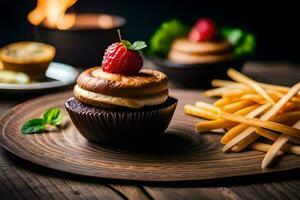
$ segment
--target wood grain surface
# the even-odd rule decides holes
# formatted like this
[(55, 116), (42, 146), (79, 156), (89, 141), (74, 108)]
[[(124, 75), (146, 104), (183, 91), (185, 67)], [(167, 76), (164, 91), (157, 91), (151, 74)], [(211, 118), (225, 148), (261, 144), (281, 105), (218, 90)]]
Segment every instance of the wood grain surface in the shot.
[[(194, 134), (194, 124), (199, 120), (183, 114), (183, 105), (187, 103), (192, 103), (199, 99), (209, 101), (209, 99), (204, 98), (198, 91), (186, 90), (171, 90), (171, 95), (179, 100), (178, 107), (171, 122), (169, 129), (156, 140), (122, 149), (99, 145), (89, 142), (80, 135), (68, 118), (68, 122), (62, 129), (47, 133), (41, 134), (23, 135), (20, 131), (22, 124), (29, 119), (41, 116), (44, 111), (52, 107), (63, 107), (65, 100), (72, 95), (70, 92), (50, 95), (27, 102), (16, 107), (6, 114), (0, 122), (0, 135), (1, 145), (9, 151), (29, 161), (51, 168), (71, 173), (95, 177), (115, 179), (120, 179), (142, 181), (181, 181), (198, 180), (220, 178), (244, 175), (258, 174), (299, 168), (300, 164), (300, 158), (294, 155), (288, 155), (283, 157), (273, 167), (263, 171), (260, 166), (264, 154), (260, 152), (250, 150), (239, 153), (222, 153), (222, 146), (219, 142), (220, 136), (214, 133)], [(65, 111), (66, 119), (67, 115)]]
[[(300, 170), (298, 169), (271, 173), (213, 180), (205, 180), (193, 182), (160, 183), (153, 183), (112, 180), (79, 176), (50, 169), (32, 163), (15, 156), (2, 148), (0, 148), (0, 199), (26, 199), (30, 200), (39, 199), (131, 199), (157, 199), (161, 200), (166, 199), (170, 200), (175, 199), (232, 199), (236, 200), (277, 199), (295, 200), (300, 199)], [(243, 72), (258, 80), (279, 84), (287, 85), (291, 85), (300, 79), (300, 69), (298, 65), (293, 65), (284, 62), (276, 63), (264, 63), (252, 62), (245, 65)], [(12, 106), (32, 98), (32, 95), (28, 96), (14, 96), (0, 95), (0, 117), (4, 115)]]

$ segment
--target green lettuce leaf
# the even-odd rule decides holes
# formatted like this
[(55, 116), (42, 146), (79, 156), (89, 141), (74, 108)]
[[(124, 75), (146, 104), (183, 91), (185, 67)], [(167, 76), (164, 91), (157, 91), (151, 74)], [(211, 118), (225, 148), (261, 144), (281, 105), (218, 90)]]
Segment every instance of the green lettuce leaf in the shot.
[(234, 48), (234, 52), (237, 57), (242, 57), (250, 55), (253, 55), (255, 52), (256, 44), (256, 40), (254, 35), (253, 34), (238, 28), (229, 28), (225, 27), (221, 29), (221, 36), (227, 39), (231, 44)]
[(190, 27), (180, 21), (176, 19), (172, 19), (165, 22), (158, 28), (154, 34), (150, 39), (150, 48), (149, 48), (147, 53), (150, 55), (156, 55), (162, 57), (166, 57), (171, 47), (171, 45), (174, 39), (178, 37), (182, 37), (187, 35), (190, 30)]

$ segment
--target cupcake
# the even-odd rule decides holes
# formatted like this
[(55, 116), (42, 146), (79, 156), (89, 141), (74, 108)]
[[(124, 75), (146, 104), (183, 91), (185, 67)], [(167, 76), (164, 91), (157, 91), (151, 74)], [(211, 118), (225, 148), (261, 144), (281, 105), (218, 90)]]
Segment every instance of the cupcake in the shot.
[(22, 72), (26, 74), (33, 80), (42, 80), (45, 76), (46, 71), (50, 63), (53, 59), (55, 55), (55, 49), (53, 46), (42, 43), (34, 42), (17, 42), (3, 47), (0, 51), (0, 59), (3, 65), (2, 68), (5, 70), (17, 72)]
[(168, 80), (166, 75), (159, 71), (148, 69), (141, 69), (143, 65), (143, 61), (138, 51), (147, 46), (143, 41), (137, 41), (132, 44), (128, 41), (122, 39), (121, 42), (115, 43), (109, 46), (105, 52), (101, 66), (88, 69), (81, 73), (73, 90), (74, 96), (66, 101), (65, 106), (69, 114), (71, 119), (78, 130), (87, 140), (107, 144), (125, 144), (138, 141), (146, 141), (151, 138), (154, 138), (165, 131), (169, 124), (174, 113), (178, 101), (168, 95)]
[(218, 29), (214, 22), (210, 19), (204, 18), (200, 18), (191, 30), (188, 37), (184, 37), (176, 38), (172, 44), (170, 50), (168, 54), (168, 59), (174, 62), (188, 64), (205, 64), (225, 62), (233, 60), (234, 56), (233, 49), (230, 43), (224, 38), (219, 37)]
[(231, 67), (240, 70), (248, 57), (254, 53), (256, 41), (253, 34), (238, 28), (233, 28), (218, 26), (212, 19), (206, 18), (199, 18), (192, 27), (176, 19), (166, 21), (158, 28), (150, 39), (150, 49), (144, 52), (149, 58), (156, 65), (158, 69), (166, 73), (171, 80), (173, 84), (183, 87), (199, 88), (208, 87), (212, 79), (220, 78), (224, 78), (228, 69)]

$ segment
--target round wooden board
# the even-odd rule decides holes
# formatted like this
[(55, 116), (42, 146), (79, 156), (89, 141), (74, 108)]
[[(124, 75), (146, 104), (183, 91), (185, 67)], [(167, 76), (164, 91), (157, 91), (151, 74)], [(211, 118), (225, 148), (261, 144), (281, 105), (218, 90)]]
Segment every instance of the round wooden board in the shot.
[(199, 91), (194, 91), (172, 90), (171, 95), (179, 99), (179, 103), (173, 119), (168, 129), (157, 142), (145, 145), (145, 144), (126, 149), (110, 148), (88, 142), (79, 134), (71, 122), (61, 131), (41, 134), (25, 135), (21, 134), (20, 129), (21, 125), (27, 120), (34, 117), (38, 117), (47, 109), (51, 107), (59, 107), (64, 108), (64, 101), (72, 95), (70, 92), (51, 95), (46, 96), (29, 101), (19, 105), (9, 111), (0, 121), (0, 142), (3, 147), (14, 154), (24, 159), (43, 166), (71, 173), (95, 177), (143, 181), (184, 181), (210, 179), (236, 176), (257, 174), (299, 168), (300, 164), (300, 160), (297, 156), (291, 155), (287, 155), (281, 158), (272, 169), (262, 170), (260, 167), (264, 153), (253, 151), (245, 151), (241, 153), (222, 153), (222, 146), (219, 142), (220, 136), (216, 133), (210, 133), (198, 135), (194, 133), (194, 124), (200, 120), (183, 114), (183, 105), (187, 103), (193, 103), (198, 100), (203, 100), (210, 101), (201, 95)]

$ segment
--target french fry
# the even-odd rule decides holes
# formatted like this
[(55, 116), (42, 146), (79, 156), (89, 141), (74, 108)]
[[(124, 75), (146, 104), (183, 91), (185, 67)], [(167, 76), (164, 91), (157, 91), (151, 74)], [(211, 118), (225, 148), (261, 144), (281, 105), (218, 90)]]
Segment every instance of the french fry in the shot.
[(284, 124), (291, 121), (295, 123), (299, 118), (300, 120), (300, 112), (298, 109), (297, 111), (293, 111), (282, 113), (272, 118), (271, 121), (283, 123)]
[[(266, 122), (265, 120), (268, 120), (277, 114), (282, 107), (299, 91), (300, 87), (300, 82), (296, 84), (295, 84), (286, 95), (282, 98), (266, 113), (260, 117), (260, 120), (264, 120)], [(256, 133), (252, 133), (255, 131), (256, 127), (250, 127), (245, 130), (239, 135), (226, 144), (223, 149), (224, 152), (228, 151), (230, 149), (238, 143), (250, 135)], [(280, 132), (285, 133), (292, 136), (299, 137), (299, 133), (293, 134), (291, 134), (291, 132), (282, 131), (284, 130), (282, 128)], [(300, 131), (299, 129), (293, 128), (295, 131), (298, 130)], [(259, 126), (258, 124), (258, 127), (262, 127), (263, 126)], [(267, 129), (273, 130), (269, 128), (268, 128)], [(266, 128), (267, 127), (263, 127), (264, 128)], [(247, 122), (242, 122), (245, 123)]]
[[(272, 131), (261, 128), (257, 128), (255, 131), (257, 134), (263, 137), (272, 141), (276, 141), (278, 138), (279, 136), (280, 135)], [(294, 137), (290, 137), (290, 141), (297, 144), (300, 144), (300, 139)]]
[(184, 108), (184, 112), (189, 115), (195, 116), (207, 119), (223, 119), (240, 123), (244, 123), (250, 126), (262, 127), (268, 129), (275, 131), (282, 132), (295, 137), (300, 138), (300, 130), (277, 123), (269, 121), (252, 118), (242, 117), (244, 116), (238, 116), (220, 111), (218, 114), (190, 105), (185, 105)]
[(224, 87), (231, 86), (232, 88), (239, 89), (246, 89), (250, 87), (246, 86), (243, 84), (232, 81), (227, 80), (213, 79), (211, 83), (212, 86), (215, 87)]
[[(217, 87), (221, 87), (230, 86), (231, 88), (240, 89), (245, 89), (249, 88), (249, 87), (243, 84), (231, 81), (225, 80), (216, 79), (212, 80), (212, 86)], [(258, 83), (260, 86), (266, 89), (277, 91), (284, 93), (284, 94), (288, 92), (290, 88), (284, 86), (274, 85), (262, 83)], [(300, 96), (300, 92), (299, 93), (298, 91), (297, 96)]]
[[(266, 168), (272, 161), (277, 154), (283, 146), (290, 138), (290, 136), (288, 135), (282, 134), (273, 144), (268, 151), (264, 158), (262, 162), (262, 168)], [(300, 120), (292, 127), (299, 128), (300, 128)]]
[(266, 168), (272, 161), (277, 154), (285, 143), (290, 139), (290, 136), (283, 134), (273, 143), (273, 144), (267, 152), (267, 153), (264, 158), (261, 166), (262, 168)]
[[(223, 152), (230, 150), (234, 152), (239, 152), (248, 147), (257, 151), (267, 152), (261, 164), (262, 168), (267, 167), (277, 155), (281, 155), (285, 152), (291, 153), (296, 155), (300, 155), (300, 82), (296, 84), (291, 88), (283, 86), (268, 84), (257, 82), (233, 69), (228, 69), (227, 75), (237, 82), (225, 80), (216, 79), (212, 81), (212, 85), (217, 88), (206, 91), (205, 95), (209, 97), (221, 97), (211, 105), (204, 102), (197, 102), (195, 106), (187, 105), (183, 108), (186, 114), (195, 116), (206, 119), (207, 121), (197, 123), (195, 127), (196, 132), (204, 132), (219, 129), (223, 129), (228, 130), (224, 134), (220, 141), (224, 145)], [(255, 141), (261, 136), (265, 140), (274, 141), (272, 145)]]
[(246, 94), (242, 96), (241, 95), (241, 99), (246, 100), (250, 100), (255, 102), (259, 104), (265, 104), (266, 102), (267, 101), (260, 96), (261, 95), (255, 94)]
[[(232, 128), (232, 126), (236, 125), (236, 123), (221, 119), (217, 119), (217, 120), (208, 121), (200, 122), (196, 125), (196, 132), (200, 133), (201, 132), (205, 132), (213, 130), (222, 128), (226, 129), (228, 128)], [(253, 105), (244, 108), (234, 113), (236, 115), (241, 115), (243, 116), (249, 113), (258, 107), (258, 105)], [(196, 106), (197, 108), (197, 104), (196, 102)]]
[(227, 73), (228, 73), (228, 76), (232, 78), (232, 79), (245, 84), (246, 85), (247, 85), (256, 91), (269, 102), (273, 104), (275, 104), (275, 102), (273, 100), (259, 84), (255, 81), (244, 75), (233, 69), (229, 69)]
[(255, 150), (263, 152), (267, 152), (271, 146), (271, 145), (259, 142), (254, 142), (248, 146), (250, 147), (250, 148)]
[(197, 123), (196, 128), (197, 129), (195, 129), (197, 133), (205, 132), (213, 130), (222, 128), (226, 129), (231, 127), (235, 125), (235, 123), (233, 122), (229, 122), (225, 120), (221, 119), (216, 119), (218, 120), (206, 121)]
[(297, 108), (294, 103), (288, 102), (280, 109), (279, 113), (282, 113), (292, 111), (296, 109), (297, 109)]
[(195, 106), (202, 109), (215, 113), (217, 113), (221, 110), (219, 108), (215, 107), (215, 106), (208, 103), (201, 101), (199, 101), (195, 103)]
[(249, 100), (241, 100), (243, 101), (238, 101), (224, 106), (221, 110), (228, 113), (233, 113), (246, 107), (254, 104), (254, 102)]
[[(267, 152), (271, 147), (271, 145), (269, 144), (267, 144), (259, 142), (255, 142), (251, 144), (248, 146), (252, 149), (264, 152)], [(285, 144), (284, 144), (281, 150), (285, 152), (291, 153), (296, 155), (300, 155), (300, 147), (295, 145)], [(281, 152), (280, 154), (282, 154)]]
[(213, 97), (220, 96), (220, 97), (222, 96), (224, 92), (228, 91), (232, 91), (231, 90), (236, 88), (237, 87), (226, 86), (225, 87), (217, 88), (208, 90), (204, 92), (204, 95), (208, 97)]
[(250, 144), (252, 143), (259, 138), (259, 135), (256, 134), (252, 134), (250, 135), (240, 142), (235, 146), (231, 149), (231, 150), (235, 152), (239, 152), (241, 151), (245, 148)]
[(232, 99), (228, 98), (222, 98), (218, 100), (213, 104), (215, 107), (221, 108), (227, 105), (232, 103), (233, 102)]
[[(240, 133), (245, 130), (248, 126), (245, 124), (239, 124), (229, 130), (222, 138), (220, 142), (223, 144), (226, 144)], [(270, 104), (266, 104), (257, 108), (248, 114), (247, 113), (246, 117), (253, 118), (260, 114), (272, 105)]]
[(244, 95), (247, 94), (255, 92), (253, 91), (255, 90), (246, 89), (242, 90), (244, 89), (230, 89), (232, 90), (224, 91), (221, 96), (224, 98), (231, 98), (229, 99), (235, 98), (239, 98)]

